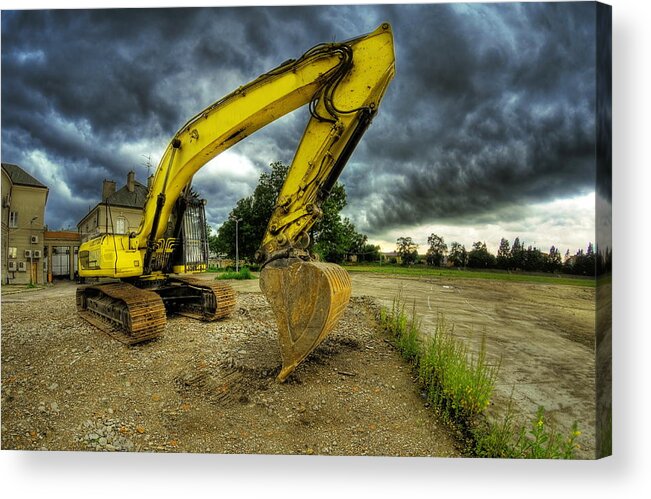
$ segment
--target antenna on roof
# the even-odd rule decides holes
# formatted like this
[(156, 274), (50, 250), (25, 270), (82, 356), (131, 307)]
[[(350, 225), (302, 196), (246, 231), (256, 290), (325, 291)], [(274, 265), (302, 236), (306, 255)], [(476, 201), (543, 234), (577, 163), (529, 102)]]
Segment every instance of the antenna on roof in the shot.
[(151, 160), (151, 154), (146, 155), (141, 153), (141, 157), (145, 158), (145, 162), (141, 164), (147, 168), (147, 177), (151, 176), (150, 175), (150, 170), (153, 166)]

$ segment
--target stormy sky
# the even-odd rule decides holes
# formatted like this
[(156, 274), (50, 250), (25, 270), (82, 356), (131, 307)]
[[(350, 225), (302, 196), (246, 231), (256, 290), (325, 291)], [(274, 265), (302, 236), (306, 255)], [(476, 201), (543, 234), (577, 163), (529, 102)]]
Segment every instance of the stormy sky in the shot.
[[(122, 186), (130, 169), (143, 184), (147, 176), (146, 156), (156, 165), (168, 141), (187, 119), (225, 94), (318, 43), (344, 40), (372, 30), (385, 21), (392, 23), (396, 47), (396, 76), (374, 121), (340, 177), (349, 197), (344, 213), (374, 243), (393, 251), (397, 236), (411, 236), (425, 250), (427, 236), (432, 232), (469, 246), (481, 239), (495, 252), (500, 237), (519, 238), (546, 251), (553, 244), (572, 253), (595, 239), (595, 4), (583, 3), (359, 5), (170, 9), (2, 11), (2, 161), (18, 164), (50, 188), (45, 221), (51, 229), (73, 227), (100, 199), (102, 179), (112, 179)], [(195, 177), (194, 187), (208, 200), (207, 212), (210, 224), (218, 229), (238, 199), (253, 192), (259, 176), (273, 160), (290, 163), (309, 115), (305, 107), (266, 127), (209, 163)]]

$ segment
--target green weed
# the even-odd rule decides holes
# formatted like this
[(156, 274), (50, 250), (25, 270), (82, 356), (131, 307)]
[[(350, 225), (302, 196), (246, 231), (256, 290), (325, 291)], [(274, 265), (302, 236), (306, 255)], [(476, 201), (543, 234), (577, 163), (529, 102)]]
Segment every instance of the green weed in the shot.
[(255, 278), (251, 272), (248, 267), (243, 267), (237, 272), (230, 271), (226, 272), (222, 272), (214, 279), (229, 279), (246, 280)]
[(492, 423), (485, 422), (482, 426), (474, 429), (475, 443), (475, 454), (479, 457), (505, 458), (546, 459), (571, 459), (575, 457), (575, 452), (578, 447), (577, 439), (581, 433), (578, 429), (578, 423), (574, 422), (570, 434), (565, 438), (546, 420), (544, 407), (540, 406), (528, 429), (523, 425), (518, 428), (510, 400), (505, 414), (501, 421)]
[(484, 410), (489, 403), (495, 380), (499, 369), (499, 365), (492, 366), (487, 363), (486, 358), (485, 338), (483, 338), (477, 355), (471, 354), (463, 342), (454, 337), (454, 328), (447, 325), (442, 314), (438, 316), (436, 328), (433, 335), (424, 342), (421, 339), (421, 321), (417, 319), (414, 304), (410, 320), (405, 312), (405, 304), (399, 294), (394, 300), (390, 311), (385, 310), (380, 313), (381, 324), (394, 335), (396, 346), (407, 360), (413, 363), (421, 382), (426, 389), (429, 402), (441, 412), (453, 420), (470, 419)]
[(420, 379), (427, 389), (428, 400), (453, 420), (470, 421), (489, 405), (495, 382), (499, 369), (499, 365), (489, 365), (486, 360), (485, 336), (482, 336), (479, 352), (475, 355), (469, 352), (465, 344), (454, 337), (454, 327), (447, 325), (442, 315), (439, 315), (435, 331), (426, 344), (418, 369)]
[(501, 363), (491, 365), (487, 361), (485, 334), (476, 354), (470, 352), (464, 342), (454, 336), (454, 326), (447, 324), (443, 315), (439, 313), (434, 333), (422, 341), (421, 321), (417, 319), (414, 305), (409, 319), (405, 311), (405, 303), (400, 293), (393, 301), (390, 311), (385, 307), (380, 308), (379, 317), (381, 326), (393, 336), (395, 345), (405, 359), (412, 364), (425, 391), (430, 405), (447, 421), (461, 430), (470, 442), (469, 451), (473, 456), (482, 457), (572, 459), (578, 446), (576, 440), (580, 433), (576, 422), (569, 436), (564, 438), (546, 421), (544, 408), (540, 407), (527, 432), (525, 426), (517, 427), (511, 398), (501, 421), (490, 422), (484, 412), (489, 405)]

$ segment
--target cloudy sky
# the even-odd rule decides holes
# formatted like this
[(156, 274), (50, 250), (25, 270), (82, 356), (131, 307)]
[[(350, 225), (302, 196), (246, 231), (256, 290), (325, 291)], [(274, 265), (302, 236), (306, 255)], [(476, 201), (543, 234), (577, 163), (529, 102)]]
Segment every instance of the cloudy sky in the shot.
[[(372, 242), (393, 251), (397, 237), (410, 236), (425, 250), (427, 236), (433, 232), (469, 247), (479, 239), (495, 252), (501, 237), (521, 239), (546, 251), (552, 244), (573, 253), (595, 239), (595, 5), (591, 3), (544, 4), (453, 4), (259, 7), (176, 9), (2, 11), (2, 161), (16, 163), (50, 187), (45, 223), (51, 228), (73, 227), (99, 200), (103, 178), (114, 179), (122, 186), (130, 169), (145, 183), (147, 155), (155, 165), (172, 135), (191, 116), (230, 91), (318, 43), (343, 40), (370, 31), (386, 20), (394, 27), (397, 71), (379, 113), (340, 178), (349, 196), (345, 213)], [(290, 163), (309, 114), (303, 108), (256, 133), (208, 164), (195, 176), (195, 188), (207, 199), (209, 223), (218, 229), (238, 199), (252, 192), (262, 171), (274, 160)]]

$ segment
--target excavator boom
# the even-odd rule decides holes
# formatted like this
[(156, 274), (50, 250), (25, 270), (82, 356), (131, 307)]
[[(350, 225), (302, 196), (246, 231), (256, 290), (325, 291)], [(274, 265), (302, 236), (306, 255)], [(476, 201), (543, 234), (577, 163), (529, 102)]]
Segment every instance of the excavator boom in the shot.
[[(376, 112), (395, 70), (392, 31), (386, 22), (371, 33), (340, 43), (328, 43), (315, 46), (298, 59), (288, 61), (207, 107), (182, 126), (165, 149), (152, 182), (138, 230), (129, 234), (104, 236), (81, 245), (80, 252), (80, 277), (109, 277), (145, 281), (157, 278), (161, 272), (155, 265), (160, 255), (170, 244), (166, 234), (170, 220), (177, 216), (179, 199), (186, 198), (193, 175), (211, 159), (264, 126), (299, 107), (308, 104), (311, 116), (278, 198), (257, 256), (262, 265), (261, 287), (273, 308), (278, 323), (283, 362), (279, 380), (283, 379), (323, 340), (345, 308), (350, 295), (350, 279), (343, 269), (333, 264), (315, 263), (309, 253), (309, 230), (321, 215), (321, 206)], [(167, 294), (177, 299), (189, 285), (187, 279), (184, 287), (166, 285)], [(95, 291), (97, 307), (109, 299)], [(225, 298), (231, 309), (235, 299)], [(77, 301), (85, 303), (84, 293)]]

